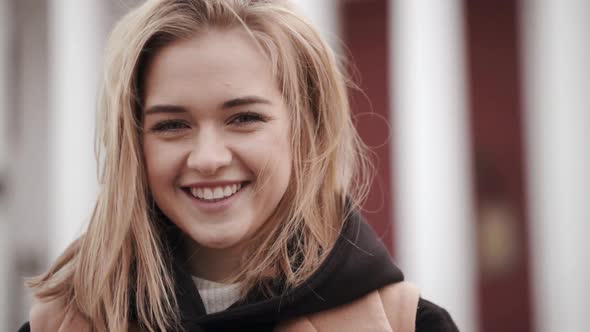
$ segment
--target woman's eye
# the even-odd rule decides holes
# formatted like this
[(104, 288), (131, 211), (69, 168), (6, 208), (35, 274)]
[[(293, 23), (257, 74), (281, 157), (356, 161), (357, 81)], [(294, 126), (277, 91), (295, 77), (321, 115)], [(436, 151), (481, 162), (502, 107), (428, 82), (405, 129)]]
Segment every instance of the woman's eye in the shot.
[(264, 118), (260, 115), (255, 113), (249, 112), (245, 112), (247, 113), (242, 113), (238, 114), (231, 119), (229, 123), (232, 124), (239, 125), (237, 126), (243, 125), (247, 125), (251, 123), (257, 122), (264, 121)]
[(154, 132), (172, 132), (179, 131), (190, 127), (187, 124), (180, 121), (170, 120), (166, 120), (168, 121), (163, 121), (158, 123), (153, 126), (151, 130)]

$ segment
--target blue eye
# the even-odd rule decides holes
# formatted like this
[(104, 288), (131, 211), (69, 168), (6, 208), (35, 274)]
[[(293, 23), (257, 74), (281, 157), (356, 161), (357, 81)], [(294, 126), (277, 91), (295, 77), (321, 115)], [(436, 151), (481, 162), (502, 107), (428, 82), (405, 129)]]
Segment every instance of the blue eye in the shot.
[(190, 127), (187, 124), (177, 120), (166, 120), (155, 124), (151, 129), (151, 131), (156, 132), (170, 132), (179, 131)]
[(257, 122), (264, 121), (264, 118), (260, 115), (256, 113), (250, 112), (246, 112), (244, 113), (240, 113), (233, 117), (229, 122), (229, 123), (234, 124), (239, 126), (243, 125), (247, 125), (251, 123)]

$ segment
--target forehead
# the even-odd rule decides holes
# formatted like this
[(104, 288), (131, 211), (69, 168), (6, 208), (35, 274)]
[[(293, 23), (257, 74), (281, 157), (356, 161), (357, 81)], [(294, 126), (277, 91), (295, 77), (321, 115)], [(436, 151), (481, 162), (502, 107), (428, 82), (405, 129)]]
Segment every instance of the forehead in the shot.
[(250, 35), (241, 29), (213, 30), (201, 33), (188, 40), (180, 40), (173, 43), (159, 51), (152, 60), (145, 77), (145, 102), (146, 106), (159, 103), (181, 103), (189, 98), (193, 101), (197, 98), (204, 102), (211, 99), (230, 98), (236, 95), (264, 95), (268, 97), (277, 96), (278, 92), (275, 81), (271, 74), (271, 63)]

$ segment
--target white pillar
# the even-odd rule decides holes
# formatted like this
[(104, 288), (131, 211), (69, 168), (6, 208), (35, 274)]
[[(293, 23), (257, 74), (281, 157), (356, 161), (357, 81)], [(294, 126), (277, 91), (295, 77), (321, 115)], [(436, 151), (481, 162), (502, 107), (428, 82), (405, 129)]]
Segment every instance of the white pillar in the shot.
[(81, 234), (90, 217), (98, 190), (94, 152), (94, 135), (99, 76), (102, 69), (103, 47), (105, 38), (103, 1), (85, 0), (51, 0), (49, 6), (49, 55), (50, 108), (51, 113), (50, 130), (51, 145), (50, 184), (49, 188), (51, 215), (49, 254), (52, 260), (74, 239)]
[(8, 87), (9, 63), (10, 37), (12, 32), (11, 7), (8, 2), (4, 0), (0, 0), (0, 176), (5, 176), (5, 172), (7, 167), (7, 151), (8, 147), (7, 140), (7, 113), (9, 105)]
[(446, 308), (462, 331), (477, 331), (476, 271), (475, 262), (476, 256), (474, 214), (472, 210), (470, 156), (465, 72), (463, 18), (461, 1), (396, 0), (390, 7), (391, 65), (393, 108), (392, 120), (395, 144), (393, 169), (396, 198), (396, 248), (401, 266), (409, 280), (419, 284), (423, 296)]
[(294, 0), (294, 2), (305, 16), (311, 21), (330, 45), (332, 47), (337, 51), (339, 51), (341, 47), (340, 43), (341, 39), (340, 18), (339, 4), (340, 0)]
[(8, 238), (9, 234), (7, 206), (5, 205), (6, 197), (6, 193), (1, 191), (6, 190), (7, 171), (7, 150), (8, 146), (7, 141), (7, 111), (9, 106), (8, 97), (8, 68), (9, 48), (12, 22), (11, 21), (11, 10), (7, 1), (0, 0), (0, 186), (4, 187), (0, 189), (0, 331), (7, 331), (9, 328), (8, 323), (9, 291), (9, 277), (12, 275), (10, 265), (12, 248)]
[(533, 271), (533, 289), (535, 308), (535, 330), (543, 332), (589, 330), (590, 318), (586, 301), (590, 294), (590, 205), (590, 95), (588, 90), (590, 83), (590, 2), (583, 0), (528, 0), (523, 3), (523, 19), (522, 32), (524, 43), (523, 57), (525, 85), (525, 100), (528, 158), (528, 176), (531, 216), (531, 247)]

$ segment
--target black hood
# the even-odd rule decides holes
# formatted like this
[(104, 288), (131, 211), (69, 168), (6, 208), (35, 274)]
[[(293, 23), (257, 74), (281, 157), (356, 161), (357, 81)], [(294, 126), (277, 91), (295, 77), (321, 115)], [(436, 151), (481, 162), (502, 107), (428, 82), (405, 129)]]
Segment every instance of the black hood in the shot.
[[(188, 271), (185, 266), (181, 248), (171, 245), (175, 279), (177, 287), (176, 294), (180, 308), (183, 330), (192, 331), (270, 330), (277, 322), (303, 315), (335, 307), (356, 299), (374, 290), (394, 282), (403, 281), (403, 274), (392, 262), (387, 250), (371, 228), (358, 213), (353, 213), (344, 224), (343, 230), (333, 249), (323, 263), (307, 282), (279, 296), (267, 298), (252, 291), (243, 301), (236, 303), (224, 311), (207, 315), (203, 303)], [(180, 232), (176, 230), (169, 233), (168, 244), (179, 243)]]

